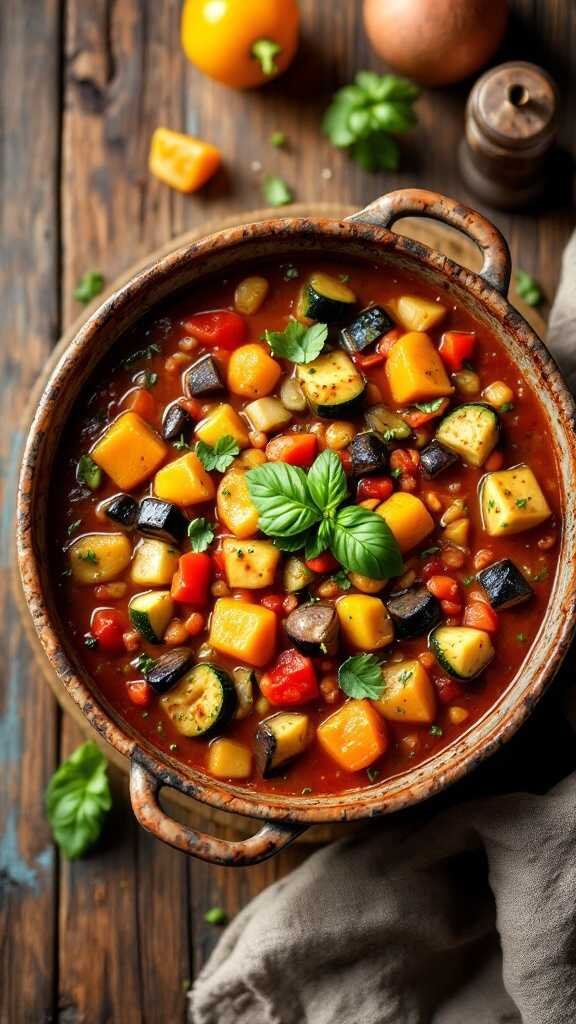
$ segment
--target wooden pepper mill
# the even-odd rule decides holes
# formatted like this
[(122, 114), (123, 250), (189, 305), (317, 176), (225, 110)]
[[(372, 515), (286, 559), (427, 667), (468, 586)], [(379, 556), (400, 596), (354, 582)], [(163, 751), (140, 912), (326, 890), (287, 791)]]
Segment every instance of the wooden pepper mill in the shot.
[(467, 102), (465, 136), (460, 145), (459, 156), (461, 174), (470, 190), (491, 206), (503, 209), (514, 209), (528, 205), (543, 193), (549, 177), (550, 157), (557, 130), (558, 92), (554, 81), (541, 67), (527, 62), (515, 61), (500, 65), (486, 72), (475, 84)]

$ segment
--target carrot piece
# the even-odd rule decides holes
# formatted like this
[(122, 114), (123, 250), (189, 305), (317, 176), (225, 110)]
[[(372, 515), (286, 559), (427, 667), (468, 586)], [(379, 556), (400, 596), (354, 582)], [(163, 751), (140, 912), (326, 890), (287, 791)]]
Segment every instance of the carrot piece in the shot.
[(458, 598), (459, 592), (457, 581), (450, 576), (442, 575), (437, 575), (428, 579), (427, 584), (428, 589), (434, 596), (440, 600), (454, 601)]
[(497, 632), (499, 623), (498, 615), (488, 603), (482, 600), (475, 600), (466, 606), (464, 613), (464, 625), (489, 632)]
[(152, 394), (147, 389), (139, 388), (129, 393), (125, 403), (125, 408), (129, 409), (136, 413), (149, 422), (154, 420), (156, 413), (156, 402)]
[(304, 468), (309, 467), (315, 459), (318, 449), (318, 440), (316, 435), (312, 433), (301, 433), (299, 434), (287, 434), (279, 435), (271, 440), (266, 447), (266, 456), (268, 461), (280, 461)]
[(178, 133), (164, 128), (157, 128), (152, 135), (149, 158), (149, 170), (159, 180), (181, 192), (188, 193), (198, 190), (211, 178), (221, 164), (220, 151), (214, 146), (204, 141), (182, 133)]
[(386, 752), (388, 745), (388, 734), (384, 721), (371, 703), (366, 700), (350, 700), (318, 727), (317, 738), (322, 748), (342, 769), (352, 772), (359, 771), (369, 766)]

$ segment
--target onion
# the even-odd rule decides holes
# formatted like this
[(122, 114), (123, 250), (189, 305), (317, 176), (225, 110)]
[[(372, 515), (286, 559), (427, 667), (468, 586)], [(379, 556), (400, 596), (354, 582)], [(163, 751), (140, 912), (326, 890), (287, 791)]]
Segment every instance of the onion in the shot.
[(508, 11), (507, 0), (364, 0), (364, 21), (367, 34), (374, 49), (393, 69), (415, 81), (427, 86), (437, 86), (459, 81), (481, 68), (490, 58), (501, 43), (506, 27)]

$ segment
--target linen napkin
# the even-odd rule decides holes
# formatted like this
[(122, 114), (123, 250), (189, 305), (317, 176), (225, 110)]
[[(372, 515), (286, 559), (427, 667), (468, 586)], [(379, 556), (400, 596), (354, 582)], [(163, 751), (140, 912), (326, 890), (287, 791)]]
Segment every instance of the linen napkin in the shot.
[[(518, 792), (467, 801), (439, 812), (437, 801), (385, 820), (316, 853), (288, 877), (263, 891), (229, 926), (190, 993), (190, 1024), (576, 1024), (576, 772), (543, 793)], [(572, 387), (576, 388), (576, 239), (574, 235), (564, 252), (561, 284), (550, 317), (548, 344)], [(532, 730), (515, 776), (528, 779), (546, 771), (547, 751)], [(576, 766), (571, 733), (567, 763)], [(560, 722), (563, 709), (552, 705)]]

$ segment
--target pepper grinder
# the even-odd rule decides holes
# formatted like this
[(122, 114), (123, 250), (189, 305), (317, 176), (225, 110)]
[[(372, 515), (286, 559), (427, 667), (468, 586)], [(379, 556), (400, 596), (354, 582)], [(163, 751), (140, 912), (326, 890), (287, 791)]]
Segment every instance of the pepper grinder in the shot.
[(529, 62), (514, 61), (502, 64), (486, 72), (475, 84), (467, 102), (465, 135), (459, 147), (460, 172), (468, 188), (489, 205), (502, 209), (517, 209), (527, 205), (541, 196), (549, 179), (551, 153), (556, 136), (558, 113), (558, 91), (552, 78), (540, 67)]

